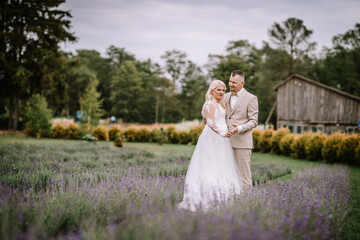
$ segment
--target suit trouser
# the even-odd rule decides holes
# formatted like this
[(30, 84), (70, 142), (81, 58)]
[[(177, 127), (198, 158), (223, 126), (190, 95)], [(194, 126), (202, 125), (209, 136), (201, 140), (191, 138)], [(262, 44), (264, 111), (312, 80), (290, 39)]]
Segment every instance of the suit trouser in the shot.
[(250, 171), (251, 165), (251, 149), (243, 148), (233, 148), (238, 168), (242, 178), (244, 184), (250, 186), (248, 187), (252, 187), (252, 183), (251, 170)]

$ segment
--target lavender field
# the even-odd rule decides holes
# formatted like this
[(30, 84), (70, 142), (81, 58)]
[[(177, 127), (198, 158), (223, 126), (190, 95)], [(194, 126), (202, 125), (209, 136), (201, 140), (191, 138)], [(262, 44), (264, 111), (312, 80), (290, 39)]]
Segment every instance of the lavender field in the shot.
[[(118, 149), (107, 144), (75, 142), (52, 144), (30, 144), (17, 143), (0, 146), (0, 239), (339, 239), (347, 215), (351, 208), (350, 202), (351, 190), (348, 170), (344, 167), (321, 165), (294, 172), (288, 165), (266, 163), (252, 164), (254, 188), (225, 204), (218, 203), (217, 207), (208, 212), (179, 210), (176, 206), (182, 199), (185, 175), (191, 154), (165, 154), (160, 156), (148, 151), (130, 148)], [(285, 182), (279, 182), (275, 178), (287, 175), (292, 176)]]

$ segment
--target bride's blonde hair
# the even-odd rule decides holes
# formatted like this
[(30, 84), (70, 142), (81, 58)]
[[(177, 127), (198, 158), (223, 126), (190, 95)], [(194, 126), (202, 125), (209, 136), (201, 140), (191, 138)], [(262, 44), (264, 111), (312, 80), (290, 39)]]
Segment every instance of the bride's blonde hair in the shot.
[(214, 96), (213, 98), (212, 91), (214, 90), (219, 86), (223, 86), (225, 89), (226, 91), (226, 86), (224, 82), (220, 80), (213, 80), (210, 84), (210, 85), (206, 94), (205, 95), (205, 101), (215, 101)]

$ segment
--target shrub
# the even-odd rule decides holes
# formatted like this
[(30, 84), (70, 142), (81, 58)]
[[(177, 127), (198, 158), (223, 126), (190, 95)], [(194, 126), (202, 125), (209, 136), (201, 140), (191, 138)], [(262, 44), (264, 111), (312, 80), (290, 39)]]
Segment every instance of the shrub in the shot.
[(99, 139), (97, 140), (108, 140), (108, 134), (107, 127), (102, 125), (97, 126), (94, 130), (93, 128), (92, 135), (97, 138)]
[(204, 128), (204, 125), (197, 125), (199, 126), (194, 126), (190, 129), (189, 134), (189, 136), (191, 140), (191, 142), (193, 145), (197, 144), (198, 139), (202, 132)]
[(59, 123), (55, 125), (52, 129), (52, 137), (55, 138), (65, 138), (66, 136), (66, 129), (63, 124)]
[(121, 134), (118, 132), (115, 137), (114, 141), (114, 145), (117, 147), (121, 147), (119, 148), (123, 147), (122, 139), (121, 138)]
[(161, 146), (163, 143), (167, 143), (168, 141), (167, 133), (162, 129), (164, 128), (158, 129), (160, 128), (155, 128), (150, 132), (151, 140), (152, 142), (156, 142), (160, 144)]
[(253, 139), (253, 150), (254, 152), (258, 152), (260, 151), (259, 144), (259, 143), (262, 133), (263, 132), (258, 129), (253, 129), (252, 133)]
[(358, 167), (360, 165), (360, 142), (355, 150), (355, 155), (356, 161), (355, 163)]
[(352, 164), (350, 165), (355, 165), (359, 160), (356, 159), (355, 154), (355, 150), (358, 146), (359, 144), (360, 138), (358, 135), (354, 134), (349, 134), (351, 135), (346, 136), (341, 143), (337, 153), (337, 155), (341, 163)]
[(279, 154), (281, 154), (281, 150), (279, 144), (282, 138), (283, 138), (288, 134), (290, 133), (290, 130), (286, 128), (281, 128), (274, 132), (274, 134), (271, 139), (271, 149), (272, 153)]
[(291, 147), (294, 142), (295, 138), (295, 134), (287, 134), (287, 135), (283, 137), (279, 143), (280, 151), (281, 149), (281, 154), (288, 156), (290, 156), (292, 152), (292, 148)]
[(262, 132), (261, 137), (259, 140), (258, 147), (259, 145), (259, 150), (264, 153), (270, 152), (271, 148), (271, 140), (274, 131), (271, 129), (267, 129)]
[(326, 139), (326, 135), (320, 132), (317, 133), (311, 134), (310, 134), (308, 139), (305, 144), (305, 152), (306, 158), (312, 161), (320, 161), (322, 158), (321, 150), (322, 150), (324, 142)]
[(79, 139), (80, 137), (79, 127), (78, 125), (74, 123), (70, 123), (66, 129), (65, 130), (66, 138), (73, 139)]
[(165, 130), (168, 140), (171, 143), (179, 143), (176, 130), (175, 126), (172, 124), (168, 126)]
[(25, 109), (25, 116), (27, 120), (25, 127), (25, 132), (31, 136), (35, 136), (39, 138), (42, 136), (46, 136), (47, 137), (51, 135), (51, 127), (50, 120), (52, 116), (52, 111), (48, 107), (45, 97), (38, 94), (32, 96), (27, 102)]
[(110, 141), (114, 141), (116, 137), (117, 134), (120, 134), (120, 136), (122, 135), (122, 131), (121, 127), (117, 125), (114, 125), (110, 128), (109, 133), (109, 139)]
[(339, 148), (342, 141), (345, 136), (345, 135), (340, 132), (336, 132), (329, 136), (328, 136), (324, 142), (322, 150), (322, 158), (328, 163), (335, 163), (339, 162), (339, 160), (337, 154)]
[(183, 130), (179, 131), (176, 132), (176, 137), (178, 141), (179, 144), (189, 144), (191, 141), (191, 137), (188, 132), (187, 132)]
[(291, 147), (292, 154), (290, 155), (296, 158), (303, 159), (306, 157), (305, 150), (305, 145), (306, 143), (310, 137), (310, 133), (304, 133), (304, 134), (296, 136), (294, 142)]
[(124, 134), (126, 141), (132, 142), (136, 142), (137, 138), (137, 134), (138, 130), (133, 126), (131, 126), (125, 130)]
[(82, 123), (80, 126), (78, 132), (79, 130), (79, 136), (82, 137), (88, 134), (92, 135), (91, 134), (91, 130), (92, 128), (90, 124), (88, 123)]
[(136, 141), (139, 142), (149, 142), (150, 140), (150, 132), (148, 128), (144, 127), (140, 129), (138, 129), (136, 136)]

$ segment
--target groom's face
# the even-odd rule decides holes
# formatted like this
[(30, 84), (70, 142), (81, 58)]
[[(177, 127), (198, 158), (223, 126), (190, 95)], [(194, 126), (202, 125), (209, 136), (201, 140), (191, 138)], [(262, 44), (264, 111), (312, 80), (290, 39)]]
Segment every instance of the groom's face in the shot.
[(244, 78), (239, 75), (234, 75), (236, 76), (231, 76), (229, 80), (229, 87), (231, 92), (237, 92), (241, 90), (244, 84)]

